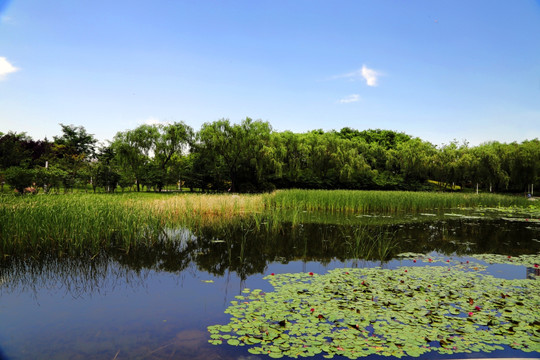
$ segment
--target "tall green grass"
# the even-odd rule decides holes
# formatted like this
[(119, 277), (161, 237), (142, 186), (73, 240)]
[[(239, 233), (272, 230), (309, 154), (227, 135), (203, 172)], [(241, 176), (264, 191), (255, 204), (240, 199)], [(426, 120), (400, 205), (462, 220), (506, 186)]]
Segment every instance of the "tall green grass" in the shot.
[(0, 196), (0, 255), (5, 256), (23, 252), (39, 252), (43, 249), (55, 249), (61, 253), (78, 252), (87, 252), (97, 254), (100, 250), (110, 247), (121, 248), (128, 252), (132, 246), (144, 244), (149, 245), (166, 237), (166, 229), (181, 226), (194, 228), (219, 223), (229, 223), (238, 219), (259, 213), (262, 209), (262, 201), (255, 196), (205, 195), (192, 194), (188, 195), (130, 194), (123, 195), (99, 194), (65, 194), (63, 195), (9, 196)]
[(187, 227), (193, 231), (206, 226), (228, 226), (240, 220), (249, 222), (257, 231), (263, 226), (271, 230), (278, 230), (281, 222), (299, 223), (303, 211), (350, 212), (383, 212), (387, 213), (470, 207), (524, 206), (531, 205), (527, 200), (517, 197), (488, 194), (487, 195), (407, 192), (286, 190), (264, 195), (252, 195), (156, 194), (77, 194), (20, 196), (0, 195), (0, 258), (17, 254), (56, 250), (60, 253), (88, 253), (92, 256), (107, 248), (120, 248), (127, 252), (134, 246), (149, 246), (158, 241), (166, 241), (168, 228)]
[(162, 228), (163, 221), (140, 208), (131, 206), (118, 198), (79, 194), (63, 195), (16, 197), (3, 197), (0, 207), (0, 233), (1, 249), (3, 254), (30, 250), (37, 253), (42, 249), (56, 249), (62, 252), (81, 251), (96, 253), (102, 248), (110, 246), (121, 247), (128, 251), (131, 245), (137, 242), (153, 242), (158, 238)]
[(378, 228), (376, 231), (370, 230), (366, 227), (358, 226), (360, 227), (354, 227), (351, 235), (343, 234), (343, 238), (346, 239), (345, 242), (348, 247), (347, 252), (349, 256), (353, 259), (378, 260), (383, 262), (391, 259), (395, 251), (399, 246), (399, 242), (396, 238), (394, 233), (384, 228)]
[(371, 191), (337, 190), (330, 191), (320, 190), (287, 190), (276, 192), (265, 197), (266, 208), (277, 209), (294, 209), (302, 211), (358, 212), (362, 213), (377, 212), (381, 213), (412, 212), (440, 209), (511, 206), (527, 206), (528, 202), (525, 198), (513, 196), (493, 194), (468, 194), (424, 192), (390, 191)]

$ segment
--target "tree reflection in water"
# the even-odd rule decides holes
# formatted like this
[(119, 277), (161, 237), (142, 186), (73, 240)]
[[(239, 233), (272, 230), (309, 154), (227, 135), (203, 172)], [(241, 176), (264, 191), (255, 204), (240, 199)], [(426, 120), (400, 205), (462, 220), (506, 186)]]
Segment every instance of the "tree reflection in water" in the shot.
[(383, 264), (402, 252), (434, 253), (462, 256), (478, 253), (491, 253), (514, 255), (539, 253), (540, 245), (534, 238), (538, 236), (538, 228), (525, 227), (518, 223), (510, 223), (497, 220), (455, 219), (448, 220), (377, 226), (371, 225), (295, 224), (283, 223), (278, 226), (264, 226), (248, 220), (237, 221), (233, 224), (193, 229), (169, 229), (164, 231), (160, 240), (150, 245), (146, 243), (130, 248), (129, 252), (116, 248), (104, 250), (97, 254), (64, 254), (41, 249), (35, 253), (16, 256), (6, 256), (0, 264), (0, 290), (5, 291), (24, 291), (41, 288), (61, 288), (74, 297), (114, 288), (119, 285), (133, 287), (143, 287), (149, 272), (181, 273), (187, 269), (206, 272), (219, 277), (235, 272), (242, 281), (251, 275), (264, 273), (268, 265), (275, 262), (285, 264), (293, 261), (318, 262), (324, 266), (333, 261), (374, 261)]

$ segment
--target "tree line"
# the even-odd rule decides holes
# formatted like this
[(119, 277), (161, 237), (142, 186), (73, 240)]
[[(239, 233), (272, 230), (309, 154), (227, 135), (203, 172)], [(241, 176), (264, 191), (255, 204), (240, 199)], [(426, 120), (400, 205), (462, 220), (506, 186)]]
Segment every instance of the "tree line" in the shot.
[(421, 190), (432, 188), (434, 183), (442, 189), (469, 188), (503, 192), (533, 192), (540, 182), (540, 141), (536, 139), (515, 143), (488, 142), (474, 147), (454, 141), (440, 147), (404, 133), (387, 130), (357, 130), (346, 127), (338, 131), (315, 130), (303, 133), (281, 132), (274, 131), (268, 122), (247, 118), (237, 124), (225, 119), (204, 123), (198, 132), (181, 121), (170, 124), (141, 125), (133, 129), (117, 133), (112, 140), (100, 145), (94, 135), (87, 133), (85, 127), (61, 124), (62, 135), (49, 140), (34, 140), (24, 133), (0, 133), (0, 184), (6, 184), (20, 193), (63, 189), (67, 191), (77, 187), (91, 188), (112, 192), (117, 189), (138, 191), (145, 190), (161, 191), (171, 185), (198, 191), (237, 192), (247, 193), (269, 191), (283, 188)]

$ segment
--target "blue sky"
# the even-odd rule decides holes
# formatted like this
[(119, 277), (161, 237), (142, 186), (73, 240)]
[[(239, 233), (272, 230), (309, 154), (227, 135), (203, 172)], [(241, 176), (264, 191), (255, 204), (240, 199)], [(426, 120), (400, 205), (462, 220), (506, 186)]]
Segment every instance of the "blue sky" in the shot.
[(100, 140), (111, 140), (116, 132), (134, 128), (143, 123), (183, 121), (197, 130), (204, 123), (226, 118), (236, 123), (247, 117), (269, 121), (275, 130), (301, 132), (317, 129), (339, 129), (345, 126), (361, 130), (381, 128), (404, 132), (439, 145), (457, 139), (474, 145), (493, 140), (508, 142), (540, 138), (540, 0), (467, 0), (427, 1), (381, 0), (335, 0), (147, 1), (0, 0), (0, 132), (24, 132), (36, 139), (50, 138), (61, 133), (59, 123), (81, 125)]

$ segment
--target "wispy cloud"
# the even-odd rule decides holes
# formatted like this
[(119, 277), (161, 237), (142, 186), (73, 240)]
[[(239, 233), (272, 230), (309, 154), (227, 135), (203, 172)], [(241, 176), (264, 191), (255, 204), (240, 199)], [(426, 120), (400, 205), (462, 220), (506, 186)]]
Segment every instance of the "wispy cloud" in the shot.
[(373, 69), (368, 68), (366, 65), (363, 65), (361, 69), (356, 70), (352, 72), (332, 77), (335, 79), (338, 78), (345, 78), (354, 81), (359, 81), (357, 80), (365, 81), (367, 85), (373, 87), (377, 86), (379, 75), (380, 77), (381, 73)]
[(8, 74), (13, 73), (19, 70), (19, 69), (15, 67), (8, 61), (6, 57), (0, 57), (0, 80), (3, 80)]
[(343, 104), (357, 102), (360, 100), (360, 96), (357, 94), (352, 94), (348, 96), (339, 100), (338, 103), (342, 103)]

